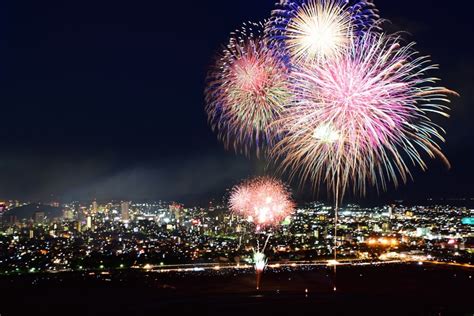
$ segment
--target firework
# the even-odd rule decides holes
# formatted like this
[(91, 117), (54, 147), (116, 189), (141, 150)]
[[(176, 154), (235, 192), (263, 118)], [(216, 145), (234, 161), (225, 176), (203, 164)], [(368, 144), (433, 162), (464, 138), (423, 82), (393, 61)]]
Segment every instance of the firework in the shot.
[(266, 41), (263, 37), (263, 24), (248, 24), (233, 34), (230, 41), (216, 65), (208, 75), (208, 85), (205, 92), (206, 96), (206, 109), (211, 126), (218, 132), (219, 137), (227, 147), (247, 154), (254, 148), (258, 153), (268, 145), (272, 143), (274, 133), (269, 127), (270, 123), (277, 119), (290, 98), (288, 87), (288, 71), (279, 56), (273, 50), (269, 48)]
[[(249, 153), (251, 149), (268, 149), (269, 158), (291, 177), (299, 177), (301, 184), (310, 181), (315, 189), (324, 182), (335, 199), (334, 246), (334, 271), (336, 276), (337, 256), (337, 228), (339, 204), (349, 187), (355, 193), (364, 195), (368, 185), (385, 190), (390, 181), (396, 186), (411, 178), (411, 169), (417, 167), (426, 170), (426, 157), (441, 158), (449, 167), (449, 162), (441, 150), (440, 143), (444, 142), (444, 131), (433, 118), (448, 117), (450, 95), (458, 94), (436, 84), (440, 80), (426, 75), (437, 68), (427, 57), (419, 56), (413, 44), (403, 45), (398, 37), (384, 35), (380, 27), (382, 21), (372, 0), (280, 0), (263, 32), (260, 24), (258, 33), (253, 25), (235, 33), (214, 70), (210, 72), (206, 98), (209, 121), (227, 147), (232, 147), (237, 151)], [(256, 224), (257, 234), (266, 233), (259, 228), (278, 224), (293, 210), (294, 206), (285, 187), (277, 179), (259, 178), (244, 183), (234, 188), (230, 199), (230, 208)], [(265, 250), (270, 234), (262, 251), (257, 238), (257, 248), (254, 252), (254, 261), (257, 274), (257, 288), (266, 265)]]
[(267, 264), (267, 260), (265, 254), (261, 252), (254, 252), (253, 259), (255, 267), (255, 270), (258, 271), (263, 272)]
[(288, 108), (277, 123), (284, 136), (273, 149), (272, 156), (280, 160), (282, 169), (290, 172), (292, 176), (299, 175), (302, 181), (309, 180), (315, 185), (326, 182), (337, 203), (350, 185), (356, 193), (364, 194), (368, 184), (385, 189), (387, 182), (391, 181), (397, 186), (400, 180), (405, 182), (411, 177), (410, 168), (416, 165), (426, 170), (423, 152), (432, 157), (439, 156), (448, 164), (437, 143), (443, 142), (444, 130), (432, 121), (428, 114), (435, 114), (447, 117), (449, 100), (447, 96), (455, 93), (443, 87), (434, 86), (439, 79), (428, 77), (426, 73), (437, 68), (425, 57), (419, 57), (412, 44), (402, 47), (397, 38), (368, 32), (352, 44), (347, 53), (323, 64), (313, 63), (299, 66), (293, 73), (294, 81), (295, 103)]
[(256, 275), (257, 290), (260, 288), (261, 278), (267, 264), (267, 260), (265, 253), (271, 234), (268, 234), (260, 228), (264, 227), (269, 227), (277, 225), (294, 211), (295, 205), (286, 186), (281, 181), (267, 177), (262, 177), (249, 180), (233, 188), (229, 202), (230, 210), (243, 216), (256, 225), (256, 235), (267, 235), (264, 245), (260, 248), (260, 243), (257, 236), (257, 247), (254, 249), (253, 258)]
[(294, 203), (291, 199), (289, 191), (282, 182), (272, 178), (263, 177), (247, 181), (242, 184), (235, 187), (232, 191), (229, 203), (231, 211), (238, 213), (242, 215), (257, 225), (257, 228), (264, 226), (274, 226), (278, 224), (284, 219), (291, 214), (295, 207)]
[(256, 272), (256, 289), (259, 290), (260, 288), (262, 275), (267, 265), (267, 259), (264, 253), (262, 252), (254, 252), (253, 258), (255, 270)]
[(270, 37), (277, 47), (285, 52), (294, 63), (321, 61), (342, 55), (351, 44), (353, 38), (359, 36), (371, 28), (372, 32), (377, 28), (378, 12), (371, 1), (357, 0), (295, 0), (291, 1), (282, 0), (272, 14), (273, 18), (269, 24), (267, 31)]

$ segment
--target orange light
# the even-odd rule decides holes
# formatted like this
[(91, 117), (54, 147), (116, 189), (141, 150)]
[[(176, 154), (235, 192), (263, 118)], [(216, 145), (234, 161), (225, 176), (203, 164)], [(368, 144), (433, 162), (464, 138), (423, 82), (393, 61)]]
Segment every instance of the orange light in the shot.
[(388, 245), (389, 243), (389, 242), (386, 238), (383, 238), (379, 239), (379, 242), (383, 245)]

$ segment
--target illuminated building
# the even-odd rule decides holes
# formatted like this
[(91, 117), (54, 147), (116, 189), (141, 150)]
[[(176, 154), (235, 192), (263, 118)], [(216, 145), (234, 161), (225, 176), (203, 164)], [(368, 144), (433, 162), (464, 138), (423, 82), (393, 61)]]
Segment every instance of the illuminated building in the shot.
[(68, 209), (64, 211), (64, 219), (69, 221), (74, 219), (74, 212), (72, 210)]
[(40, 224), (44, 223), (46, 217), (44, 212), (35, 212), (34, 215), (34, 221), (36, 224)]
[(416, 229), (416, 236), (419, 237), (425, 237), (429, 235), (431, 233), (429, 228), (421, 227), (420, 227)]
[(92, 218), (93, 217), (89, 216), (87, 218), (86, 226), (88, 230), (92, 229)]
[[(33, 212), (10, 225), (7, 220), (16, 213), (6, 215), (0, 230), (0, 242), (2, 237), (5, 245), (15, 245), (9, 258), (0, 263), (0, 273), (17, 267), (39, 271), (48, 271), (59, 265), (58, 269), (79, 269), (73, 262), (98, 254), (120, 267), (123, 258), (130, 258), (144, 264), (158, 265), (163, 261), (165, 265), (173, 263), (186, 264), (197, 262), (204, 263), (228, 260), (238, 257), (244, 262), (251, 257), (253, 244), (246, 232), (254, 229), (246, 219), (230, 213), (225, 207), (213, 204), (213, 212), (209, 208), (172, 206), (165, 202), (138, 203), (124, 202), (104, 203), (109, 211), (92, 214), (92, 201), (84, 207), (77, 203), (61, 205), (65, 211), (62, 221), (46, 221), (40, 226), (32, 226)], [(473, 217), (469, 209), (446, 206), (395, 206), (387, 227), (389, 206), (367, 208), (352, 205), (342, 208), (339, 221), (338, 250), (342, 258), (350, 259), (355, 258), (371, 260), (412, 258), (414, 253), (420, 253), (432, 260), (457, 260), (469, 263), (469, 253), (474, 254), (472, 226), (462, 224), (462, 219)], [(276, 264), (296, 260), (316, 260), (329, 257), (333, 249), (332, 218), (331, 208), (326, 209), (322, 204), (304, 205), (278, 229), (273, 230), (268, 255), (269, 261)], [(86, 216), (83, 220), (70, 219), (77, 209)], [(33, 262), (27, 256), (21, 255), (25, 252), (36, 256), (41, 259)], [(92, 263), (80, 269), (97, 269), (98, 263)], [(408, 210), (414, 214), (411, 218), (404, 216)]]
[(6, 209), (6, 203), (4, 202), (0, 202), (0, 216)]
[(15, 225), (18, 221), (18, 219), (16, 215), (10, 215), (8, 221), (9, 219), (9, 224), (11, 225)]
[(181, 217), (182, 209), (183, 209), (182, 205), (176, 203), (172, 203), (169, 207), (170, 213), (173, 214), (174, 218), (179, 222), (179, 221)]
[(129, 202), (122, 202), (121, 205), (121, 217), (122, 221), (128, 221), (130, 220), (129, 209)]
[(462, 219), (462, 224), (465, 225), (474, 226), (474, 217), (467, 217)]

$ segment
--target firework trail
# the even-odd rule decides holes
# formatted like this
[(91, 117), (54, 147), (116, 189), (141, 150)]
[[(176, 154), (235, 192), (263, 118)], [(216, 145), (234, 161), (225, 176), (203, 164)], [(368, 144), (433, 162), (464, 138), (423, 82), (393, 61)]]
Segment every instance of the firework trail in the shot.
[[(246, 181), (232, 189), (229, 204), (230, 210), (241, 215), (256, 225), (256, 233), (260, 235), (262, 227), (271, 227), (279, 224), (294, 211), (295, 205), (291, 199), (291, 195), (288, 189), (281, 181), (267, 177), (262, 177)], [(257, 238), (257, 249), (254, 249), (253, 260), (257, 278), (257, 290), (260, 288), (261, 276), (267, 264), (267, 259), (265, 255), (265, 250), (272, 234), (268, 234), (264, 246), (260, 250), (260, 245)]]
[(253, 258), (255, 270), (256, 270), (257, 277), (256, 286), (257, 290), (261, 289), (260, 288), (261, 281), (261, 277), (266, 267), (267, 263), (267, 259), (264, 253), (262, 252), (254, 252)]
[(272, 13), (272, 18), (267, 25), (267, 32), (272, 44), (287, 55), (291, 62), (297, 64), (301, 62), (321, 62), (328, 59), (340, 56), (345, 53), (354, 38), (360, 36), (369, 30), (374, 31), (378, 29), (379, 19), (378, 12), (372, 1), (356, 0), (281, 0), (277, 7)]
[(278, 118), (291, 96), (288, 89), (289, 83), (288, 71), (281, 58), (275, 51), (269, 48), (263, 36), (263, 24), (249, 23), (239, 30), (233, 33), (229, 43), (208, 76), (208, 84), (205, 92), (206, 106), (209, 122), (227, 148), (232, 148), (237, 152), (248, 154), (254, 149), (258, 153), (272, 144), (275, 133), (269, 127), (272, 122)]
[(322, 182), (327, 183), (329, 192), (333, 194), (337, 203), (350, 186), (355, 193), (365, 194), (367, 184), (385, 190), (388, 182), (393, 182), (395, 186), (411, 177), (410, 167), (418, 166), (425, 170), (427, 166), (423, 158), (425, 152), (431, 157), (439, 157), (449, 164), (437, 144), (444, 141), (444, 130), (431, 120), (430, 114), (448, 117), (448, 95), (457, 94), (445, 88), (436, 86), (438, 79), (427, 76), (426, 73), (437, 68), (427, 57), (420, 57), (412, 45), (400, 46), (398, 38), (368, 32), (352, 44), (347, 53), (323, 64), (314, 63), (301, 65), (294, 71), (293, 91), (297, 94), (294, 104), (290, 106), (276, 123), (282, 131), (284, 136), (273, 149), (272, 156), (280, 161), (282, 170), (288, 170), (292, 176), (299, 175), (302, 182), (309, 180), (317, 187)]
[(255, 265), (255, 267), (256, 271), (263, 272), (267, 264), (267, 260), (265, 255), (261, 252), (255, 252), (253, 258)]

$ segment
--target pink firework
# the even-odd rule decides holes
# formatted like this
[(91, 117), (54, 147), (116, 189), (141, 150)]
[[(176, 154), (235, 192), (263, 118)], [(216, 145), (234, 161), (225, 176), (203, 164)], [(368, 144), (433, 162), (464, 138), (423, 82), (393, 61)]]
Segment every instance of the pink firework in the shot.
[(366, 183), (386, 189), (386, 181), (392, 181), (396, 186), (401, 178), (404, 182), (411, 176), (409, 165), (417, 165), (426, 170), (426, 165), (422, 157), (423, 151), (432, 157), (438, 156), (448, 163), (437, 142), (443, 142), (443, 129), (434, 123), (428, 115), (435, 114), (447, 117), (447, 95), (455, 93), (445, 88), (432, 85), (439, 79), (426, 76), (426, 72), (438, 68), (430, 64), (427, 58), (417, 56), (412, 44), (404, 47), (398, 44), (398, 39), (367, 32), (360, 40), (354, 42), (347, 53), (324, 64), (313, 63), (302, 65), (293, 73), (294, 82), (295, 103), (288, 108), (277, 123), (284, 136), (274, 149), (272, 155), (282, 161), (282, 169), (290, 171), (294, 175), (299, 175), (303, 182), (309, 179), (315, 185), (326, 181), (329, 190), (338, 199), (343, 196), (346, 189), (351, 183), (355, 192), (365, 193)]
[(207, 87), (205, 92), (206, 98), (206, 109), (211, 126), (215, 129), (227, 148), (232, 148), (236, 151), (248, 154), (251, 149), (256, 149), (257, 153), (272, 143), (274, 132), (270, 129), (270, 124), (279, 117), (290, 97), (288, 89), (289, 85), (288, 70), (274, 51), (268, 47), (262, 33), (263, 26), (259, 24), (248, 24), (238, 31), (234, 33), (222, 56), (209, 74)]
[(295, 205), (291, 198), (291, 194), (285, 185), (281, 181), (271, 178), (263, 177), (246, 181), (243, 183), (233, 188), (229, 203), (231, 211), (241, 214), (253, 222), (258, 226), (272, 226), (277, 225), (294, 211)]

